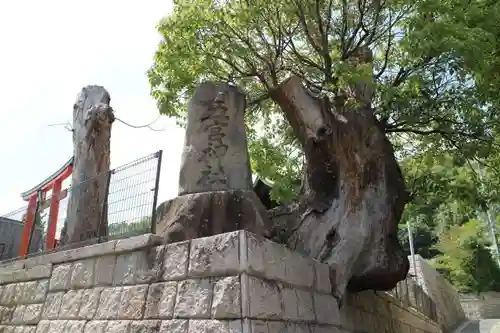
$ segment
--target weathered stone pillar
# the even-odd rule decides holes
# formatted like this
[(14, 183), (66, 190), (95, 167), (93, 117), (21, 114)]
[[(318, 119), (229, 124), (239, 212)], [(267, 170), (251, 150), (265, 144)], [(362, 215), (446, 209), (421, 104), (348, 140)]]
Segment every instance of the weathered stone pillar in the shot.
[(189, 105), (184, 146), (179, 181), (179, 196), (160, 205), (157, 214), (157, 233), (163, 235), (166, 242), (170, 242), (209, 236), (242, 229), (266, 236), (270, 226), (266, 210), (252, 188), (251, 172), (244, 120), (244, 115), (246, 100), (245, 95), (235, 86), (217, 82), (204, 82), (197, 88)]
[(67, 216), (61, 234), (60, 246), (65, 246), (104, 237), (108, 235), (107, 207), (105, 200), (107, 193), (107, 183), (110, 167), (110, 141), (112, 124), (115, 119), (114, 112), (110, 105), (111, 98), (108, 92), (103, 86), (85, 86), (78, 96), (73, 108), (73, 136), (74, 156), (72, 176), (72, 184), (67, 209)]
[(179, 181), (179, 195), (220, 190), (238, 189), (247, 190), (252, 188), (251, 173), (244, 122), (244, 115), (246, 100), (245, 95), (234, 86), (223, 83), (206, 82), (201, 84), (195, 92), (188, 109), (187, 125)]

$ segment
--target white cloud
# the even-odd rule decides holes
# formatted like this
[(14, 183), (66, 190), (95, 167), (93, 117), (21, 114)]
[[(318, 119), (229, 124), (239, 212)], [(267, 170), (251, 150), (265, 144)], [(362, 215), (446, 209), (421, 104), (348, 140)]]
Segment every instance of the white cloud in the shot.
[[(57, 0), (18, 0), (0, 3), (0, 102), (0, 214), (13, 210), (25, 204), (20, 198), (20, 193), (35, 185), (60, 167), (72, 154), (72, 134), (61, 127), (49, 127), (50, 124), (67, 122), (72, 120), (72, 106), (77, 94), (84, 85), (97, 84), (106, 87), (110, 93), (117, 117), (134, 124), (145, 124), (156, 118), (158, 114), (155, 103), (149, 94), (149, 85), (145, 73), (152, 63), (152, 58), (159, 39), (156, 29), (157, 22), (171, 10), (172, 1), (146, 0), (141, 1), (91, 0), (80, 2)], [(117, 122), (113, 125), (111, 154), (112, 166), (117, 166), (160, 149), (164, 150), (160, 189), (160, 202), (177, 194), (178, 173), (183, 137), (183, 131), (175, 126), (172, 120), (162, 119), (154, 127), (161, 128), (167, 125), (168, 131), (154, 132), (147, 129), (133, 129)]]

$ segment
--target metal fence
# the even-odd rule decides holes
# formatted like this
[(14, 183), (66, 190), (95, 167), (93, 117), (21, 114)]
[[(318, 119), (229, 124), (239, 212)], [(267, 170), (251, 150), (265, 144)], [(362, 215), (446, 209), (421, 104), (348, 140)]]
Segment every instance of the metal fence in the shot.
[[(42, 230), (42, 240), (39, 245), (32, 244), (36, 239), (33, 232), (30, 238), (29, 255), (49, 252), (46, 246), (46, 239), (55, 233), (55, 246), (53, 250), (59, 250), (70, 247), (72, 248), (109, 240), (123, 238), (155, 231), (157, 198), (162, 156), (162, 151), (146, 156), (75, 185), (69, 187), (59, 192), (56, 224), (52, 226), (52, 232), (49, 221), (54, 214), (51, 210), (52, 197), (46, 197), (39, 195), (35, 217), (35, 227)], [(8, 218), (24, 223), (26, 219), (27, 206), (0, 217)], [(79, 239), (64, 237), (71, 235), (79, 235)], [(16, 237), (21, 237), (22, 230)], [(15, 253), (19, 252), (16, 247)]]
[(396, 288), (389, 292), (388, 293), (398, 300), (406, 307), (411, 307), (413, 308), (427, 317), (436, 322), (438, 321), (438, 317), (436, 304), (434, 302), (421, 287), (416, 281), (411, 278), (407, 278), (397, 284)]

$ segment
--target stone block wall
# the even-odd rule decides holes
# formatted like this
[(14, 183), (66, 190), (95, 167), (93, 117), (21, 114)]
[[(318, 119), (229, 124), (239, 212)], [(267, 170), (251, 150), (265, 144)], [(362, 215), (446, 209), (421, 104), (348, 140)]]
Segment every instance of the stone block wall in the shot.
[(338, 311), (336, 300), (330, 295), (330, 276), (328, 266), (302, 256), (274, 243), (243, 231), (240, 231), (161, 246), (161, 239), (150, 234), (32, 258), (0, 266), (0, 333), (181, 333), (215, 332), (228, 333), (273, 333), (277, 332), (312, 333), (411, 333), (441, 333), (440, 326), (418, 312), (403, 307), (397, 300), (383, 293), (367, 292), (348, 296), (344, 306)]
[(470, 319), (495, 319), (500, 318), (500, 292), (485, 292), (478, 294), (460, 294), (460, 301), (466, 315)]
[(466, 316), (461, 304), (459, 295), (455, 288), (433, 267), (423, 258), (419, 255), (415, 255), (415, 260), (416, 272), (413, 271), (413, 264), (411, 255), (409, 258), (411, 264), (410, 273), (416, 276), (415, 279), (425, 292), (435, 303), (438, 311), (438, 320), (441, 325), (444, 332), (451, 332), (466, 320)]

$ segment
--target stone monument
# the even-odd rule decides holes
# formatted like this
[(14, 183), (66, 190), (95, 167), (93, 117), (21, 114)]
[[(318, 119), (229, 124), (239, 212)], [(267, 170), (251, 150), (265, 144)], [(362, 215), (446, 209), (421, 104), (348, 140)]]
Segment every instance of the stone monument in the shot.
[(179, 180), (179, 195), (194, 193), (233, 189), (248, 190), (252, 188), (252, 183), (246, 135), (244, 125), (244, 115), (246, 100), (244, 94), (235, 86), (207, 82), (200, 85), (194, 95), (189, 107), (185, 140)]
[(157, 233), (165, 236), (166, 243), (207, 236), (243, 229), (265, 236), (270, 227), (266, 210), (252, 188), (251, 170), (245, 130), (244, 115), (246, 104), (246, 97), (237, 87), (226, 83), (214, 82), (204, 82), (196, 89), (188, 107), (187, 123), (179, 181), (179, 196), (160, 205), (157, 214)]

